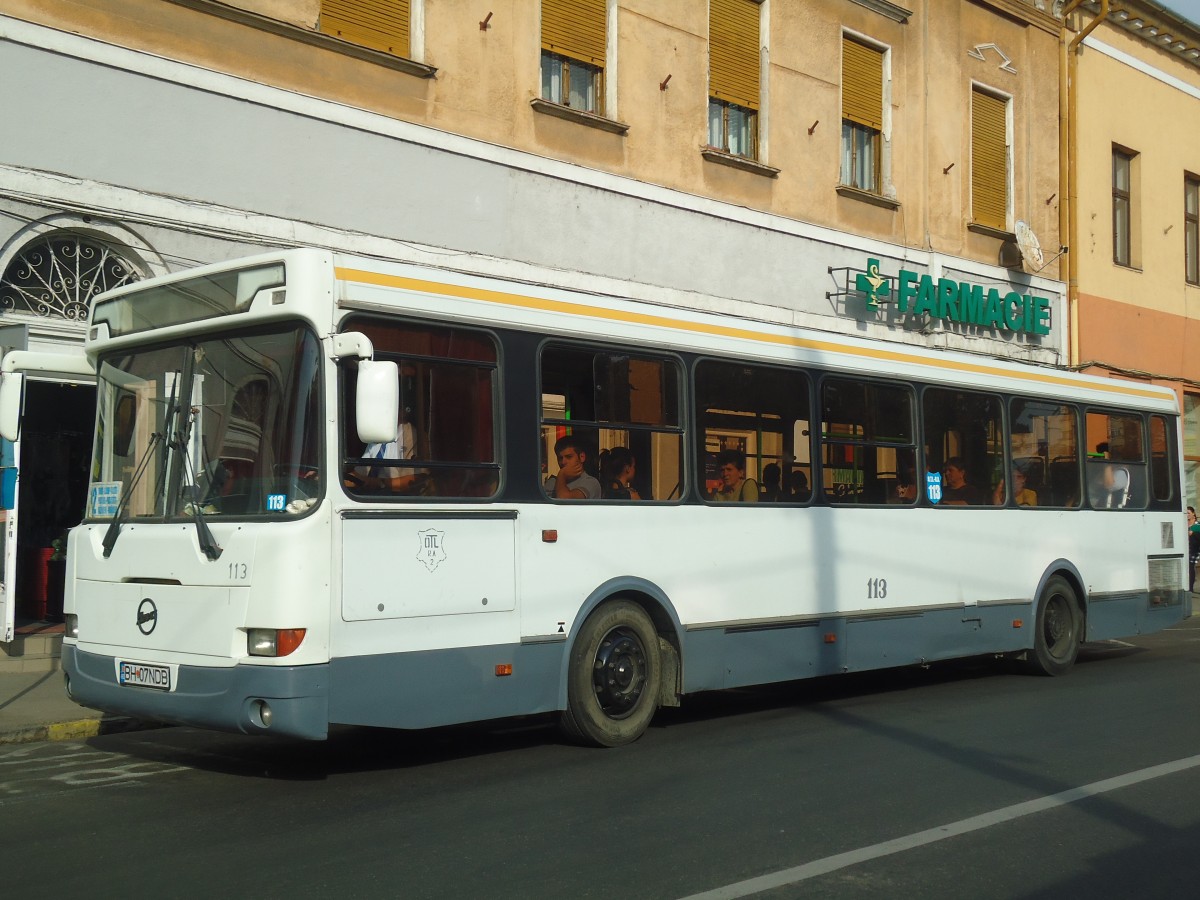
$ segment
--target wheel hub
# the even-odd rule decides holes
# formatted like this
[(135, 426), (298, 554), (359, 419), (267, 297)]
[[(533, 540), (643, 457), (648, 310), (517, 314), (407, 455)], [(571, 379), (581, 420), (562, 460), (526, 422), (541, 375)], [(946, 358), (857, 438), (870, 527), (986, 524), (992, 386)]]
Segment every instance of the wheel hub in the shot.
[(646, 653), (641, 641), (631, 629), (617, 628), (607, 634), (600, 642), (593, 665), (593, 686), (597, 700), (605, 714), (612, 718), (622, 718), (630, 714), (637, 705), (646, 681)]

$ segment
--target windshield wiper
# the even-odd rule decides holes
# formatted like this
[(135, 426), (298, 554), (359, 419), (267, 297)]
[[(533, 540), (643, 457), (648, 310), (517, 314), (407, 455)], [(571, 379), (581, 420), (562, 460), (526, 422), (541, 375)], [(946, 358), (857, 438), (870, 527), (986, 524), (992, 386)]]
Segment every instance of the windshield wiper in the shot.
[(176, 433), (176, 449), (182, 456), (184, 469), (191, 481), (191, 498), (189, 504), (196, 529), (199, 547), (210, 561), (218, 559), (222, 552), (204, 518), (194, 469), (189, 452), (190, 435), (194, 418), (199, 411), (198, 407), (190, 407), (186, 419), (186, 423), (182, 431)]

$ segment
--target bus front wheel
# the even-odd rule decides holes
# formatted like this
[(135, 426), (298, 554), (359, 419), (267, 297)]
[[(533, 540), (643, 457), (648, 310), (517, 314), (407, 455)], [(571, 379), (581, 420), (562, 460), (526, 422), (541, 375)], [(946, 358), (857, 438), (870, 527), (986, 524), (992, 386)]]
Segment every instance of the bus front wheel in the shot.
[(1028, 658), (1029, 668), (1036, 673), (1054, 676), (1065, 674), (1075, 662), (1080, 646), (1083, 620), (1075, 591), (1066, 579), (1056, 575), (1047, 581), (1038, 605), (1035, 624), (1034, 647)]
[(568, 737), (581, 742), (608, 747), (631, 743), (643, 734), (656, 711), (661, 675), (657, 633), (647, 613), (635, 603), (616, 599), (601, 605), (584, 621), (571, 651), (567, 681), (567, 709), (562, 713), (561, 726)]

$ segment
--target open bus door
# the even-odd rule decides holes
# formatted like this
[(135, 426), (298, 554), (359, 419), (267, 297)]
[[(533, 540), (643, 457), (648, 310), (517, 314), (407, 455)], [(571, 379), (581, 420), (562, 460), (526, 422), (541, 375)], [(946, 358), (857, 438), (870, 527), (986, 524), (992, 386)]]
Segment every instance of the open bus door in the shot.
[[(10, 642), (14, 639), (16, 623), (18, 561), (20, 557), (19, 522), (19, 497), (21, 446), (21, 430), (26, 384), (26, 373), (40, 372), (49, 380), (75, 380), (77, 376), (93, 377), (95, 372), (80, 348), (64, 348), (63, 352), (40, 352), (21, 350), (8, 350), (0, 364), (0, 459), (0, 530), (3, 546), (0, 560), (0, 641)], [(89, 431), (93, 424), (90, 420), (87, 425)]]

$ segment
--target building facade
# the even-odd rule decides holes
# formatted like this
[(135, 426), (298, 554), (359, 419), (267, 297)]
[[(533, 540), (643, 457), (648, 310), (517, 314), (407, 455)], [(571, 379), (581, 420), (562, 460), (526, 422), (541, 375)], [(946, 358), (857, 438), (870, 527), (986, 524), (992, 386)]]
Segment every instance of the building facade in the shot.
[[(91, 295), (116, 283), (274, 247), (307, 245), (894, 341), (1064, 365), (1070, 353), (1060, 227), (1059, 51), (1063, 22), (1037, 0), (851, 0), (79, 0), (69, 4), (0, 0), (0, 110), (10, 127), (0, 145), (0, 307), (14, 346), (69, 349), (80, 341)], [(66, 381), (32, 391), (24, 445), (86, 474), (90, 413), (66, 427)], [(38, 479), (26, 465), (9, 527), (8, 586), (19, 594), (14, 542), (38, 549), (77, 517), (83, 498), (59, 498), (63, 516), (43, 517), (32, 500)], [(962, 286), (973, 303), (947, 304), (939, 284)]]
[(1076, 17), (1074, 34), (1083, 37), (1071, 51), (1071, 96), (1066, 98), (1074, 109), (1075, 136), (1069, 139), (1072, 159), (1071, 300), (1076, 312), (1070, 362), (1083, 370), (1167, 385), (1179, 392), (1184, 416), (1184, 451), (1187, 469), (1186, 501), (1195, 506), (1200, 492), (1200, 28), (1151, 0), (1123, 0), (1109, 4), (1084, 3)]

